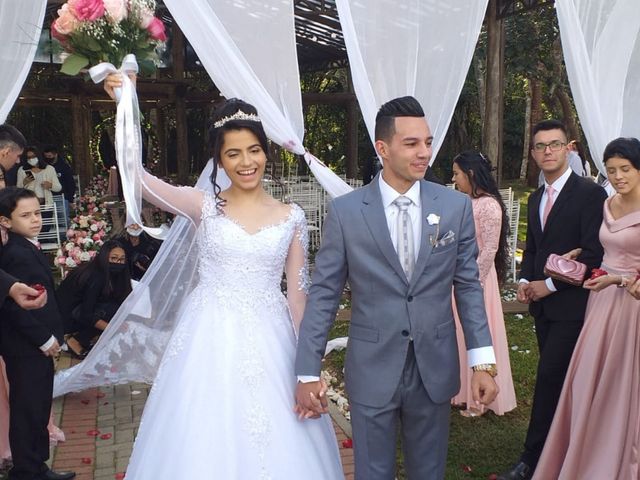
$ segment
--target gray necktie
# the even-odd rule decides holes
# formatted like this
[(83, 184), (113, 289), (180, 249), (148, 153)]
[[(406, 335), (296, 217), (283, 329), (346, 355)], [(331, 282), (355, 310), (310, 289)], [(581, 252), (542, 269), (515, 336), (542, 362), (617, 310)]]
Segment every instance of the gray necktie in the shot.
[(407, 196), (399, 196), (393, 203), (398, 208), (397, 225), (397, 250), (400, 262), (408, 280), (410, 280), (415, 264), (413, 237), (413, 232), (411, 219), (408, 213), (408, 207), (412, 202)]

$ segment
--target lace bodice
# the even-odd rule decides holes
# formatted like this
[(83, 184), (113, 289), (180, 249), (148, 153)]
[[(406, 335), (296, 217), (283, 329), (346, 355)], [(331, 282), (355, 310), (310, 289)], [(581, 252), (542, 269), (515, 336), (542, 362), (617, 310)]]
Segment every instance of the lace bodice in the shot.
[[(299, 206), (293, 204), (288, 216), (278, 223), (265, 226), (255, 233), (250, 234), (238, 223), (216, 210), (213, 195), (207, 194), (204, 199), (201, 222), (198, 237), (200, 255), (199, 268), (200, 285), (206, 286), (211, 285), (214, 293), (219, 293), (223, 301), (241, 303), (250, 298), (252, 305), (256, 302), (268, 305), (281, 299), (281, 281), (293, 241), (301, 248), (306, 259), (307, 233), (304, 212)], [(306, 292), (308, 285), (308, 273), (304, 259), (294, 278), (288, 280), (289, 290)]]
[(283, 269), (287, 279), (287, 295), (288, 305), (296, 331), (302, 318), (309, 281), (307, 262), (308, 251), (308, 234), (304, 212), (298, 205), (292, 204), (289, 215), (277, 223), (265, 226), (252, 235), (242, 226), (216, 209), (215, 199), (211, 192), (206, 193), (191, 187), (174, 187), (145, 172), (142, 179), (143, 197), (157, 206), (173, 213), (187, 217), (198, 225), (199, 267), (200, 286), (211, 288), (221, 301), (242, 304), (250, 301), (254, 305), (258, 302), (266, 302), (265, 307), (283, 300), (280, 287)]
[(487, 196), (477, 197), (472, 199), (472, 204), (476, 235), (479, 250), (479, 254), (477, 259), (480, 281), (484, 283), (486, 277), (494, 265), (495, 259), (499, 244), (502, 219), (502, 211), (500, 205), (494, 198)]

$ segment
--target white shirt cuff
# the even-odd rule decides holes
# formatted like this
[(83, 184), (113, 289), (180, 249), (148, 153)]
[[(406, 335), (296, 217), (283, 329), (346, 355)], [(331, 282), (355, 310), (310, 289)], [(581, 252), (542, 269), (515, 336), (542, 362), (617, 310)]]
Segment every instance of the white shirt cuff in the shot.
[(519, 283), (523, 283), (527, 284), (530, 282), (527, 279), (521, 278), (518, 283), (521, 284)]
[(297, 376), (298, 381), (302, 383), (307, 383), (316, 382), (320, 380), (320, 377), (316, 376), (304, 375), (301, 375)]
[(482, 364), (496, 364), (496, 359), (493, 347), (491, 346), (487, 346), (485, 347), (481, 347), (467, 350), (468, 367), (471, 367)]
[(552, 292), (556, 292), (557, 290), (557, 289), (554, 284), (552, 279), (550, 278), (546, 278), (545, 283), (548, 289)]
[(45, 352), (50, 348), (51, 348), (56, 340), (55, 336), (52, 335), (47, 342), (42, 345), (39, 347), (41, 351)]

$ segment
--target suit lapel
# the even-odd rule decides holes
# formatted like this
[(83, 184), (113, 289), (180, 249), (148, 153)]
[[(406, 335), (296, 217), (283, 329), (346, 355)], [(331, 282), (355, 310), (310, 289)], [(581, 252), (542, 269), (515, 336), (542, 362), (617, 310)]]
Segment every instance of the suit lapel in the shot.
[(421, 212), (420, 216), (421, 228), (421, 239), (419, 253), (410, 283), (414, 285), (425, 268), (428, 261), (433, 251), (432, 239), (437, 235), (441, 236), (446, 232), (438, 231), (437, 225), (430, 225), (426, 218), (431, 214), (435, 214), (442, 219), (443, 206), (438, 198), (437, 190), (427, 181), (421, 181), (420, 189), (421, 195)]
[(372, 236), (378, 247), (387, 261), (400, 277), (408, 284), (406, 277), (399, 260), (398, 255), (393, 245), (390, 235), (378, 182), (378, 175), (365, 188), (367, 189), (363, 199), (363, 204), (361, 209), (364, 220)]
[(49, 287), (53, 288), (54, 284), (53, 277), (51, 273), (51, 265), (49, 265), (46, 258), (42, 253), (35, 245), (25, 238), (19, 235), (14, 234), (10, 234), (10, 241), (18, 243), (22, 248), (28, 250), (44, 268), (47, 273), (48, 278), (50, 283)]
[(540, 219), (540, 205), (542, 196), (542, 192), (544, 192), (544, 188), (539, 188), (531, 194), (531, 200), (529, 206), (530, 211), (529, 214), (529, 220), (532, 231), (537, 235), (542, 235), (542, 227)]

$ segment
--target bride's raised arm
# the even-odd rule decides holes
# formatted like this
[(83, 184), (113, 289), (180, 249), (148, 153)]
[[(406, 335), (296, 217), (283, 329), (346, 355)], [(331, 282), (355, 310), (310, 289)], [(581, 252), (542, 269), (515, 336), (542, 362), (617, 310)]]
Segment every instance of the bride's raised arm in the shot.
[[(140, 181), (142, 189), (142, 196), (145, 200), (162, 209), (171, 213), (189, 218), (197, 224), (200, 220), (204, 193), (196, 188), (190, 187), (179, 187), (171, 185), (161, 180), (140, 168)], [(107, 76), (104, 82), (104, 89), (109, 96), (115, 100), (115, 94), (114, 89), (122, 86), (122, 78), (120, 73), (115, 73)], [(135, 87), (136, 79), (135, 74), (128, 74)]]
[(173, 186), (161, 180), (147, 172), (143, 171), (141, 180), (142, 188), (142, 196), (146, 201), (168, 212), (189, 218), (198, 224), (201, 217), (202, 205), (204, 197), (204, 192), (193, 187), (181, 186)]
[(308, 232), (304, 211), (296, 205), (291, 205), (295, 210), (293, 213), (295, 221), (295, 233), (290, 245), (285, 266), (285, 273), (287, 281), (287, 298), (294, 328), (297, 336), (303, 315), (310, 283), (308, 264), (308, 245), (309, 243)]

